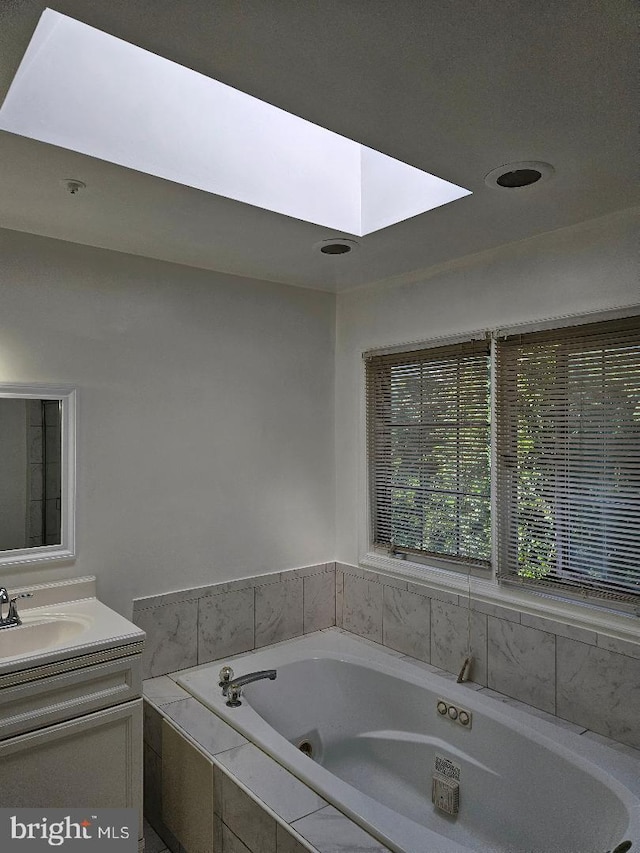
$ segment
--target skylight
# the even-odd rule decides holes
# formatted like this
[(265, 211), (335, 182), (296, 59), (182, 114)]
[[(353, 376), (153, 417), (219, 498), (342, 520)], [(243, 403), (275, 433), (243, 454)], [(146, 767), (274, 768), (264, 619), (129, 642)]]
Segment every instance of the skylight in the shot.
[(364, 146), (203, 75), (47, 8), (41, 17), (0, 112), (0, 128), (188, 186), (360, 237), (470, 194), (469, 191)]

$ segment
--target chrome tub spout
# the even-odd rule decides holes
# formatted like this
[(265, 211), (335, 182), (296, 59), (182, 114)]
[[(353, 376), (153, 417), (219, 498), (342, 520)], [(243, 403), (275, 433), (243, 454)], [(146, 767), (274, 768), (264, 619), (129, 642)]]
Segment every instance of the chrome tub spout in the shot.
[(274, 669), (269, 670), (258, 671), (234, 678), (228, 683), (223, 684), (222, 691), (223, 695), (227, 697), (227, 705), (231, 707), (236, 707), (242, 704), (240, 698), (244, 686), (253, 682), (264, 679), (275, 680), (278, 672)]

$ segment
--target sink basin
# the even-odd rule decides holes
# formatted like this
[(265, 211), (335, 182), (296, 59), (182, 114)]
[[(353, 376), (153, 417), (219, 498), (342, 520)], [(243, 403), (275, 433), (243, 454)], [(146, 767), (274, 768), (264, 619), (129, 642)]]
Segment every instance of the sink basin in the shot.
[[(91, 595), (77, 599), (46, 603), (35, 607), (24, 607), (20, 612), (22, 625), (0, 629), (0, 680), (11, 680), (12, 674), (53, 663), (62, 665), (63, 661), (132, 644), (142, 644), (145, 635), (143, 631)], [(80, 580), (61, 583), (61, 593), (77, 591), (86, 593), (86, 582)], [(56, 589), (52, 587), (32, 587), (35, 597), (44, 598), (50, 589)]]
[(34, 618), (27, 616), (23, 617), (23, 624), (19, 626), (0, 629), (0, 658), (9, 658), (29, 656), (37, 652), (65, 646), (72, 642), (82, 634), (91, 625), (91, 620), (80, 616), (52, 615), (47, 617)]

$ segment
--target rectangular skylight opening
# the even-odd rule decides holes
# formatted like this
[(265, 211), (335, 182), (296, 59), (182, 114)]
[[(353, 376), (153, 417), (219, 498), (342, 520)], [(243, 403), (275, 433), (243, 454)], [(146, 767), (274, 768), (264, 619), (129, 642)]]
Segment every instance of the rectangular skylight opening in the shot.
[(469, 194), (468, 190), (417, 169), (185, 67), (47, 8), (41, 17), (0, 112), (0, 128), (194, 188), (360, 237)]

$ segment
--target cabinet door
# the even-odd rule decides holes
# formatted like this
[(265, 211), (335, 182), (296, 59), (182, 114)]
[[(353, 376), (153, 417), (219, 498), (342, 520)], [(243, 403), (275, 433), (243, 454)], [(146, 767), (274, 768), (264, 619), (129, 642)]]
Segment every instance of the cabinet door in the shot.
[(14, 808), (26, 807), (87, 808), (136, 808), (140, 820), (139, 837), (142, 837), (142, 700), (139, 699), (116, 707), (5, 740), (0, 743), (0, 806)]

